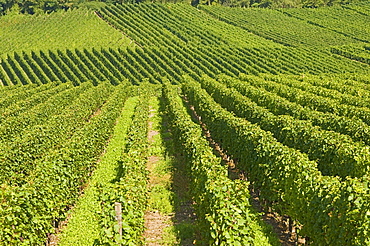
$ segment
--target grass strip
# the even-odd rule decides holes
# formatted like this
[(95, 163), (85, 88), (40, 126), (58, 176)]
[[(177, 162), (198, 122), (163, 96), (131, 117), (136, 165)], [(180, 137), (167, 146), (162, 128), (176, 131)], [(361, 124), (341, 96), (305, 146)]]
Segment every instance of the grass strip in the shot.
[(118, 161), (121, 157), (121, 153), (123, 150), (125, 145), (127, 134), (138, 99), (137, 97), (131, 97), (126, 102), (122, 113), (114, 130), (114, 134), (110, 141), (106, 151), (93, 175), (89, 186), (85, 189), (85, 193), (78, 202), (76, 206), (72, 211), (71, 217), (68, 222), (68, 226), (63, 230), (59, 244), (60, 246), (69, 245), (77, 246), (80, 245), (93, 245), (95, 241), (99, 238), (99, 219), (98, 211), (100, 211), (100, 205), (97, 197), (98, 195), (97, 186), (104, 186), (111, 182), (117, 175), (117, 169)]

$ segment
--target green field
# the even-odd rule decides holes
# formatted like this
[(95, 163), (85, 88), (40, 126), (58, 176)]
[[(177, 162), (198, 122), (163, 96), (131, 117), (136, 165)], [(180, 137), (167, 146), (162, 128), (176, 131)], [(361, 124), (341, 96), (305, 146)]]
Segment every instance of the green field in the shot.
[[(133, 4), (99, 4), (93, 9), (84, 7), (47, 14), (24, 15), (11, 13), (0, 17), (0, 245), (150, 245), (285, 245), (289, 242), (298, 245), (370, 245), (370, 38), (370, 3), (360, 3), (313, 9), (297, 9), (229, 8), (222, 6), (147, 3)], [(159, 216), (157, 235), (153, 236), (148, 223), (150, 216)], [(266, 220), (269, 215), (287, 225), (285, 230)]]
[(117, 30), (111, 28), (105, 23), (99, 20), (92, 10), (85, 9), (79, 9), (74, 11), (58, 12), (47, 15), (41, 15), (37, 16), (31, 15), (25, 15), (5, 16), (1, 17), (0, 26), (1, 45), (0, 52), (1, 57), (7, 54), (12, 54), (13, 52), (46, 50), (83, 48), (118, 47), (126, 47), (130, 45), (130, 40)]

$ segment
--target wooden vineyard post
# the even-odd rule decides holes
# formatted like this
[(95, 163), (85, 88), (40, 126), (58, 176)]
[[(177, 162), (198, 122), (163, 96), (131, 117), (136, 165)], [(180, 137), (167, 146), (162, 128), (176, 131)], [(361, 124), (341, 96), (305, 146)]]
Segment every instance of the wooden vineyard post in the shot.
[(115, 202), (115, 209), (116, 219), (118, 223), (118, 232), (120, 236), (120, 239), (122, 239), (122, 208), (121, 203), (117, 202)]

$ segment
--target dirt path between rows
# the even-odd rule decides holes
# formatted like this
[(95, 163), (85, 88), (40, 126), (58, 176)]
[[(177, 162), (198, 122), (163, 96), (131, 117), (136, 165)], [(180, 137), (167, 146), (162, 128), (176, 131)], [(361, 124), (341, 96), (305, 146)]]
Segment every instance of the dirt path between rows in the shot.
[[(161, 214), (159, 211), (155, 211), (147, 210), (144, 216), (145, 224), (145, 230), (143, 235), (145, 239), (146, 245), (151, 246), (156, 246), (161, 245), (162, 237), (164, 229), (169, 226), (169, 221), (171, 220), (171, 216)], [(148, 156), (147, 169), (149, 172), (149, 180), (148, 185), (149, 191), (156, 183), (156, 178), (154, 174), (154, 170), (157, 164), (160, 160), (160, 156)], [(150, 106), (149, 113), (148, 132), (148, 136), (149, 148), (154, 142), (154, 136), (155, 136), (161, 133), (153, 129), (153, 121), (151, 120), (156, 114), (154, 109)]]

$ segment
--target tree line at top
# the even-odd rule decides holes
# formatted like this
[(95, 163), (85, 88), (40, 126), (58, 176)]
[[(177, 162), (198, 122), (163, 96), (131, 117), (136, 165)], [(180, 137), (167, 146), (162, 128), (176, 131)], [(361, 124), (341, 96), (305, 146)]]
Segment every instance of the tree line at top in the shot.
[(365, 0), (100, 0), (96, 1), (84, 0), (0, 0), (0, 15), (5, 15), (10, 13), (15, 14), (27, 14), (50, 13), (60, 10), (66, 10), (84, 6), (90, 8), (100, 8), (101, 4), (108, 3), (112, 4), (135, 3), (145, 2), (172, 3), (181, 2), (190, 4), (194, 6), (201, 5), (219, 5), (231, 7), (246, 7), (273, 8), (314, 8), (326, 6), (332, 6), (338, 4), (346, 4), (363, 1)]

